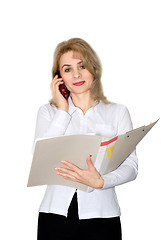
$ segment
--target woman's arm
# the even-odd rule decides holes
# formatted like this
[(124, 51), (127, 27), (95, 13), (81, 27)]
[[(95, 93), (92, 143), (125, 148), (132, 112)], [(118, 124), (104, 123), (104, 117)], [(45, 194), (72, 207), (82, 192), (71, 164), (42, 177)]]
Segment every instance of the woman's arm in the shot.
[(136, 179), (138, 171), (138, 167), (136, 154), (135, 151), (114, 171), (105, 175), (102, 176), (102, 177), (104, 180), (104, 185), (102, 189), (111, 188), (128, 182)]
[(71, 120), (71, 116), (68, 112), (55, 108), (57, 107), (52, 107), (51, 105), (47, 104), (42, 106), (41, 106), (38, 112), (37, 117), (35, 133), (34, 141), (33, 146), (33, 150), (34, 150), (36, 138), (44, 138), (60, 136), (64, 135), (67, 128)]
[(35, 137), (33, 146), (32, 150), (34, 151), (35, 144), (35, 140), (38, 138), (43, 138), (54, 137), (64, 135), (69, 123), (71, 119), (71, 117), (68, 113), (68, 101), (63, 96), (60, 92), (59, 88), (62, 83), (63, 85), (62, 78), (57, 77), (59, 76), (57, 75), (56, 75), (51, 82), (50, 86), (52, 94), (53, 99), (55, 103), (57, 106), (57, 108), (48, 104), (42, 106), (39, 110), (37, 116), (36, 128), (35, 133)]
[(65, 132), (71, 119), (71, 115), (67, 112), (62, 110), (56, 109), (56, 107), (53, 108), (55, 108), (54, 110), (51, 108), (53, 107), (48, 104), (46, 105), (41, 106), (38, 112), (37, 117), (36, 127), (35, 134), (35, 139), (37, 138), (41, 138), (54, 137), (64, 135)]
[[(105, 175), (101, 176), (104, 180), (104, 185), (102, 189), (110, 188), (116, 186), (120, 185), (133, 180), (137, 177), (138, 169), (138, 160), (136, 155), (136, 151), (134, 151), (134, 152), (130, 154), (128, 158), (114, 171)], [(125, 108), (121, 110), (118, 123), (118, 128), (117, 135), (120, 135), (125, 133), (133, 129), (131, 120), (130, 115), (127, 109), (128, 108)]]

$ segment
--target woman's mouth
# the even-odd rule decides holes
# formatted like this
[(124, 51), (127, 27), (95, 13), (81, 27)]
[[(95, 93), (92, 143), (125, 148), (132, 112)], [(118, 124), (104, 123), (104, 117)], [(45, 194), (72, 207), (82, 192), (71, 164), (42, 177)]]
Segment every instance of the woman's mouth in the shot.
[(84, 84), (85, 82), (86, 81), (82, 81), (74, 83), (73, 84), (73, 85), (78, 86), (80, 86)]

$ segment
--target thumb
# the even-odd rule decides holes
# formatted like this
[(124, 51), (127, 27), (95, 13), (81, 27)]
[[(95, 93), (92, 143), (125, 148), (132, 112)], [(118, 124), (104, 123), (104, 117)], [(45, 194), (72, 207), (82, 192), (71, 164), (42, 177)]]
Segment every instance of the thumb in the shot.
[(86, 160), (88, 167), (89, 168), (93, 168), (94, 167), (93, 163), (91, 159), (92, 155), (89, 155)]

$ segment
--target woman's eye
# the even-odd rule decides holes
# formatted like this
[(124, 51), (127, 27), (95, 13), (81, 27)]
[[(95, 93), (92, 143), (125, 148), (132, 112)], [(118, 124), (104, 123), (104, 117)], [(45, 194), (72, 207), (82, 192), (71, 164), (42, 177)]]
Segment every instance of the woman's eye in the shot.
[(85, 65), (84, 67), (82, 64), (81, 69), (85, 69)]
[(70, 72), (70, 68), (66, 69), (65, 68), (65, 72)]

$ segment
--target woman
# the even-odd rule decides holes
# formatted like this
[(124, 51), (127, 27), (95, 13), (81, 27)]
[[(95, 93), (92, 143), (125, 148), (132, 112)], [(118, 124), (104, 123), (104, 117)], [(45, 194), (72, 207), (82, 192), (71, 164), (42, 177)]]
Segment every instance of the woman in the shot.
[[(132, 125), (127, 107), (114, 103), (110, 103), (106, 98), (103, 93), (101, 82), (101, 65), (98, 57), (95, 52), (88, 43), (81, 39), (77, 38), (73, 38), (63, 42), (58, 45), (55, 51), (52, 72), (53, 79), (51, 83), (52, 98), (49, 104), (43, 105), (38, 111), (35, 139), (39, 137), (54, 137), (62, 135), (95, 133), (96, 134), (111, 137), (122, 134), (132, 129)], [(61, 239), (98, 239), (102, 237), (112, 240), (121, 240), (121, 234), (120, 211), (115, 191), (115, 186), (134, 180), (137, 175), (137, 158), (134, 151), (119, 168), (108, 174), (101, 176), (94, 167), (92, 161), (91, 156), (87, 156), (87, 160), (88, 169), (84, 170), (62, 159), (63, 167), (57, 166), (54, 170), (59, 176), (69, 180), (79, 182), (95, 189), (89, 193), (65, 186), (52, 185), (48, 186), (39, 210), (38, 231), (38, 240)], [(60, 91), (60, 86), (64, 83), (71, 94), (66, 99)], [(56, 72), (61, 74), (55, 74)]]

